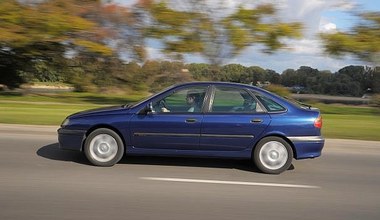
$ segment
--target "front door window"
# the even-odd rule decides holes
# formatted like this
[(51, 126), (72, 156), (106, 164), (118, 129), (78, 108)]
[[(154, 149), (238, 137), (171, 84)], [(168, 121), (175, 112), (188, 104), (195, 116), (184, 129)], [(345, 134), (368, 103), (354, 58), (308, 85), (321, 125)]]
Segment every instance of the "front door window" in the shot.
[(207, 87), (205, 86), (197, 86), (195, 87), (187, 87), (183, 89), (178, 90), (171, 94), (163, 98), (158, 100), (153, 103), (153, 108), (154, 112), (159, 113), (201, 113)]

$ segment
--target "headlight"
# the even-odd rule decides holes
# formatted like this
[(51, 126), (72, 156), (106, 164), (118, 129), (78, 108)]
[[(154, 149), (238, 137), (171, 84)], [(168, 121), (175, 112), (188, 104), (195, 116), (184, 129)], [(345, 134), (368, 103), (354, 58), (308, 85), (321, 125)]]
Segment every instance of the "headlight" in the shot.
[(70, 121), (67, 117), (63, 122), (62, 121), (61, 127), (64, 127), (68, 125)]

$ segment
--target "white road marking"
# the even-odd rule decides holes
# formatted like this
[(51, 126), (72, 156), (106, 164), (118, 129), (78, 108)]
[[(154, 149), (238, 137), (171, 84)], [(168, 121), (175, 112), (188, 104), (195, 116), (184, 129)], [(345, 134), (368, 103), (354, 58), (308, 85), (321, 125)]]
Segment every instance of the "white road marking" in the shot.
[(285, 184), (271, 183), (265, 183), (251, 182), (231, 181), (211, 180), (196, 179), (192, 179), (172, 178), (168, 178), (148, 177), (141, 177), (139, 178), (145, 180), (162, 181), (177, 182), (198, 183), (221, 184), (237, 185), (258, 186), (274, 187), (293, 188), (300, 188), (317, 189), (322, 188), (318, 186), (306, 185)]

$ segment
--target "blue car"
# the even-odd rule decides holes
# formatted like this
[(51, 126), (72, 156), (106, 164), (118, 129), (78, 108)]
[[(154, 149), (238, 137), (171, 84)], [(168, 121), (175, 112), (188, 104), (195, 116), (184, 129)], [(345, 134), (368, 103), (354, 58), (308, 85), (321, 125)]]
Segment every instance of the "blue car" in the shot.
[(79, 151), (83, 151), (86, 156), (91, 163), (98, 166), (111, 166), (117, 163), (124, 155), (175, 156), (208, 157), (246, 159), (252, 160), (259, 170), (265, 173), (278, 174), (288, 169), (291, 165), (293, 158), (300, 159), (320, 157), (324, 143), (324, 139), (321, 135), (322, 119), (320, 112), (312, 107), (287, 100), (263, 89), (248, 85), (234, 83), (216, 82), (193, 82), (173, 86), (136, 104), (104, 108), (80, 112), (69, 116), (65, 119), (58, 131), (60, 148)]

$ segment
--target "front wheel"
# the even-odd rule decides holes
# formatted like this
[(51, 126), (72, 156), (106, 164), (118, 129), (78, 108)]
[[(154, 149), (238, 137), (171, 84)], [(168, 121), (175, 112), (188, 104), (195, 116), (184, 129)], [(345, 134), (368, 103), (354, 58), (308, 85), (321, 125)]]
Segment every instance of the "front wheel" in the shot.
[(86, 156), (91, 163), (98, 166), (112, 166), (118, 162), (122, 157), (124, 153), (124, 146), (122, 141), (120, 137), (117, 133), (112, 130), (105, 128), (101, 128), (95, 130), (89, 134), (85, 141), (84, 150)]
[(293, 156), (293, 152), (291, 146), (283, 139), (279, 137), (273, 137), (266, 137), (259, 141), (254, 151), (253, 159), (256, 166), (260, 170), (264, 173), (273, 174), (279, 174), (283, 172), (288, 169), (291, 165)]

